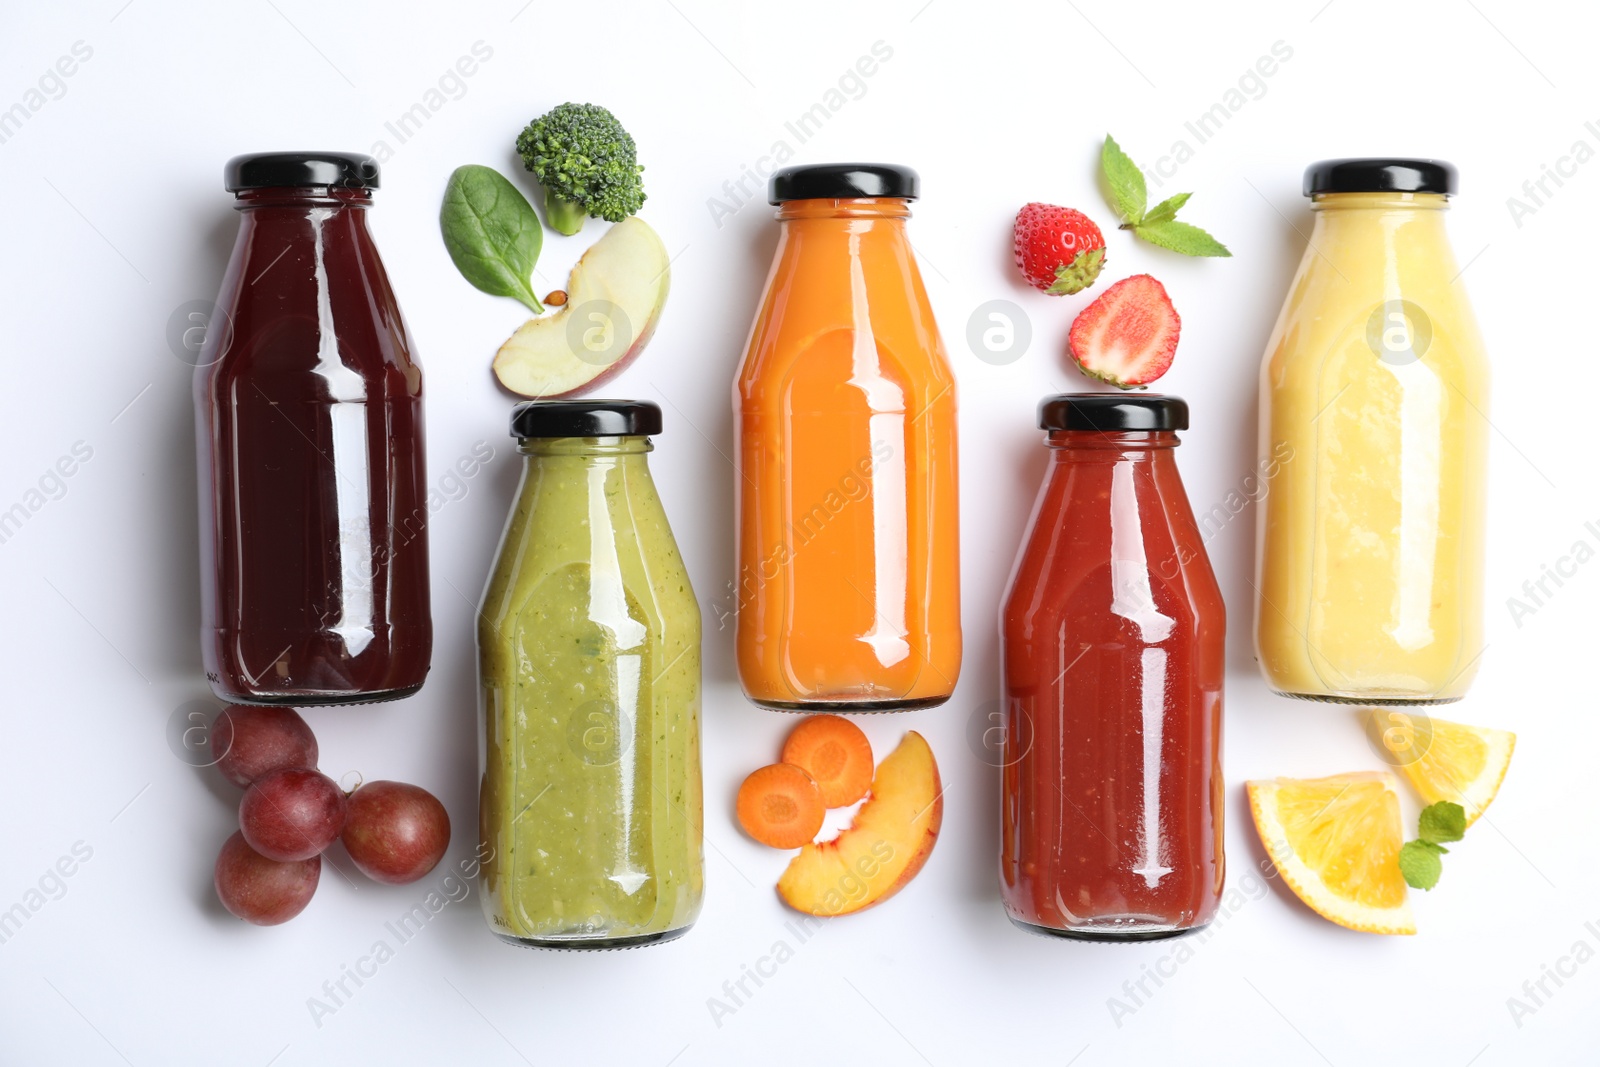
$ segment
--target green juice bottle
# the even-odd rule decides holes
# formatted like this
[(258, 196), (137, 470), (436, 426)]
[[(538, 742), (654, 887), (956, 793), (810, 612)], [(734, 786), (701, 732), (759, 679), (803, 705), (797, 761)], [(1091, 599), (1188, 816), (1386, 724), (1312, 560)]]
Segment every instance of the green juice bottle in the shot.
[(680, 936), (695, 922), (703, 895), (699, 608), (647, 465), (651, 435), (661, 431), (661, 409), (645, 401), (536, 401), (517, 406), (511, 422), (525, 468), (477, 618), (482, 731), (481, 836), (489, 856), (481, 872), (482, 900), (490, 926), (503, 941), (544, 948), (620, 948), (660, 942)]

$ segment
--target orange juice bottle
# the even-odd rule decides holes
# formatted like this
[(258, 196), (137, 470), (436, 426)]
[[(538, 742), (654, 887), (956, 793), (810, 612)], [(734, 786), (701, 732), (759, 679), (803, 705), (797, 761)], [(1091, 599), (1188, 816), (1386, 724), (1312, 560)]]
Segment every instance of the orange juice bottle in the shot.
[(734, 388), (739, 524), (736, 590), (736, 639), (739, 674), (746, 695), (758, 705), (783, 710), (885, 711), (931, 707), (947, 700), (955, 685), (961, 660), (955, 384), (904, 226), (920, 181), (910, 168), (889, 165), (834, 164), (783, 168), (772, 176), (770, 192), (783, 227), (780, 242)]

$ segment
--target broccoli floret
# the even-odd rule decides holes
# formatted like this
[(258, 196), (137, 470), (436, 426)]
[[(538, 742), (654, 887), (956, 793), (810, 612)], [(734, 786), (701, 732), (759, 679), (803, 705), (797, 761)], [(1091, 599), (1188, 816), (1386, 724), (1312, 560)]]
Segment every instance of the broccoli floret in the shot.
[(645, 200), (634, 140), (606, 107), (568, 102), (530, 123), (517, 139), (516, 147), (526, 166), (546, 190), (546, 219), (555, 230), (567, 235), (578, 233), (586, 213), (615, 223), (638, 212)]

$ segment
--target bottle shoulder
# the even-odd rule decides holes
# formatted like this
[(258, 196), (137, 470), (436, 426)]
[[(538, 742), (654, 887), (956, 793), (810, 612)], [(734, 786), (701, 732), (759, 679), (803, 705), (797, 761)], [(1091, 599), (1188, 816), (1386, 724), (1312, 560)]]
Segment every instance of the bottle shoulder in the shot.
[(1487, 372), (1487, 361), (1470, 298), (1447, 236), (1442, 211), (1411, 213), (1376, 211), (1320, 215), (1285, 298), (1265, 351), (1263, 367), (1267, 385), (1281, 382), (1291, 373), (1317, 373), (1331, 356), (1365, 353), (1391, 365), (1421, 360), (1462, 387)]
[(202, 358), (216, 365), (216, 374), (314, 371), (319, 368), (337, 374), (335, 364), (370, 379), (398, 369), (409, 392), (420, 393), (421, 377), (409, 333), (383, 262), (359, 209), (297, 208), (253, 212), (245, 216), (216, 301), (212, 324), (221, 326), (228, 343), (212, 345)]
[(954, 379), (910, 243), (901, 230), (889, 233), (870, 232), (864, 236), (830, 232), (809, 238), (787, 235), (780, 246), (763, 292), (736, 381), (735, 394), (746, 397), (786, 387), (798, 377), (838, 377), (838, 368), (816, 358), (818, 348), (849, 351), (857, 356), (847, 367), (858, 377), (903, 377), (910, 385), (942, 388)]
[(638, 608), (625, 613), (650, 628), (697, 636), (700, 624), (698, 602), (662, 503), (642, 460), (603, 471), (575, 456), (556, 462), (533, 460), (525, 470), (485, 593), (484, 614), (495, 620), (519, 614), (532, 599), (548, 596), (551, 589), (573, 584), (596, 604), (618, 593)]
[(1205, 539), (1181, 483), (1170, 452), (1135, 463), (1110, 464), (1058, 462), (1052, 465), (1018, 556), (1002, 609), (1003, 625), (1011, 636), (1047, 631), (1070, 618), (1082, 626), (1096, 618), (1133, 617), (1143, 608), (1192, 626), (1223, 619), (1222, 598), (1206, 552)]

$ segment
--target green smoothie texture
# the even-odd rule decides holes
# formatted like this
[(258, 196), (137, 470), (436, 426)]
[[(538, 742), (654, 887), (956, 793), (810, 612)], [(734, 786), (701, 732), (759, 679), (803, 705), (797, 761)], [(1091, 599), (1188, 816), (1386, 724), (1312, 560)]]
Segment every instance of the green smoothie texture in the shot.
[(646, 463), (646, 437), (524, 439), (525, 470), (480, 611), (478, 633), (484, 738), (480, 806), (481, 836), (493, 854), (482, 866), (482, 897), (488, 921), (501, 937), (538, 944), (600, 942), (680, 931), (694, 922), (703, 896), (699, 608)]

